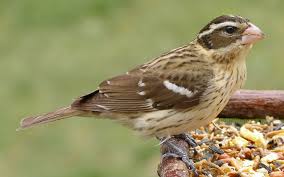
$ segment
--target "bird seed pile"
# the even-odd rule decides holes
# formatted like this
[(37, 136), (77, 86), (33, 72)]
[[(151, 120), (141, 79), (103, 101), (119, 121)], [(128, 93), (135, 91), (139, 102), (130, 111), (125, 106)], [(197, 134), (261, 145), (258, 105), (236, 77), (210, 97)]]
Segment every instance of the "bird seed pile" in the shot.
[(192, 135), (200, 146), (195, 147), (196, 151), (192, 151), (191, 157), (193, 157), (198, 174), (202, 177), (280, 177), (284, 177), (284, 123), (279, 120), (275, 120), (272, 118), (268, 117), (266, 123), (262, 124), (259, 122), (251, 121), (242, 125), (229, 125), (224, 123), (212, 124), (206, 127), (191, 132)]

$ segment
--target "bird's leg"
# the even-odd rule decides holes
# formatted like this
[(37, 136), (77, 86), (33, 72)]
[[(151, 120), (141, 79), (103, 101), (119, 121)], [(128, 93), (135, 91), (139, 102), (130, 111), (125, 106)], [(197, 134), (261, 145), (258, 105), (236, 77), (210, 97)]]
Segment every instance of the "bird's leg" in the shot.
[(176, 158), (180, 158), (192, 172), (193, 172), (194, 176), (198, 176), (198, 174), (193, 161), (190, 157), (189, 152), (189, 147), (196, 147), (197, 145), (193, 138), (192, 137), (185, 134), (183, 135), (174, 136), (171, 138), (166, 140), (162, 139), (159, 140), (163, 142), (162, 145), (162, 159), (171, 157)]
[(162, 160), (165, 158), (180, 158), (190, 170), (192, 170), (194, 176), (198, 176), (198, 174), (193, 162), (192, 158), (197, 152), (195, 148), (195, 147), (204, 143), (208, 145), (209, 146), (209, 150), (215, 153), (219, 154), (223, 154), (224, 152), (216, 146), (210, 141), (209, 140), (204, 142), (197, 143), (193, 137), (188, 133), (183, 133), (185, 134), (176, 135), (171, 137), (161, 138), (163, 139), (158, 138), (160, 141), (162, 156)]
[[(200, 143), (198, 144), (192, 136), (188, 133), (182, 133), (184, 134), (176, 135), (174, 136), (181, 139), (182, 139), (188, 143), (192, 148), (193, 146), (193, 149), (196, 153), (195, 147), (204, 143)], [(223, 150), (218, 148), (218, 147), (213, 144), (209, 144), (209, 149), (213, 152), (219, 154), (223, 154), (224, 152)]]
[(193, 137), (188, 133), (182, 133), (184, 134), (175, 135), (175, 137), (185, 140), (190, 146), (194, 148), (195, 147), (198, 145)]

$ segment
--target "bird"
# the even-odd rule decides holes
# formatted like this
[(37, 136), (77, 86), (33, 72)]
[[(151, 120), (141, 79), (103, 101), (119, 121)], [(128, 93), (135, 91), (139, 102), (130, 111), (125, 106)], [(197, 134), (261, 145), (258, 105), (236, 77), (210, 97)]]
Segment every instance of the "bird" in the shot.
[(44, 114), (23, 119), (20, 123), (20, 129), (23, 129), (75, 116), (84, 117), (99, 117), (114, 120), (132, 129), (139, 134), (143, 136), (149, 136), (164, 137), (178, 135), (208, 124), (215, 119), (225, 106), (234, 92), (243, 87), (245, 82), (247, 73), (246, 68), (246, 58), (253, 45), (258, 41), (264, 38), (263, 32), (249, 20), (240, 16), (232, 15), (221, 15), (212, 20), (200, 30), (196, 37), (192, 41), (181, 47), (174, 49), (132, 69), (125, 73), (108, 79), (100, 83), (96, 90), (88, 94), (79, 97), (68, 106), (59, 109), (55, 111)]

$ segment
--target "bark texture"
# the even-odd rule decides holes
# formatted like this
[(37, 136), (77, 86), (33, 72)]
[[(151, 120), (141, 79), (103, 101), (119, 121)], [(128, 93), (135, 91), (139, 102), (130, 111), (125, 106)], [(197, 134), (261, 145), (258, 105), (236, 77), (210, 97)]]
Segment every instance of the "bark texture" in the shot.
[(246, 119), (257, 118), (264, 118), (267, 116), (274, 116), (272, 117), (283, 119), (284, 117), (284, 91), (278, 91), (274, 90), (269, 91), (269, 90), (265, 91), (255, 90), (240, 90), (234, 94), (227, 105), (224, 109), (220, 114), (219, 117), (224, 118), (242, 118)]

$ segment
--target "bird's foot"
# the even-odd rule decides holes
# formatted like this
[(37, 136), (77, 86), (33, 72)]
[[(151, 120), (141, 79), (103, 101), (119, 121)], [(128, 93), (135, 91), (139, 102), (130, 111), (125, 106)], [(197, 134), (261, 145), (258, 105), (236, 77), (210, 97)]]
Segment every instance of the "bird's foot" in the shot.
[(184, 134), (175, 135), (174, 137), (181, 139), (188, 143), (188, 145), (194, 148), (195, 147), (198, 145), (194, 138), (188, 133), (182, 133)]
[[(204, 143), (206, 142), (203, 142), (197, 143), (193, 137), (188, 133), (182, 133), (184, 134), (176, 135), (175, 136), (175, 137), (183, 140), (188, 143), (188, 145), (192, 147), (194, 151), (195, 152), (196, 152), (195, 147)], [(224, 151), (216, 146), (210, 141), (208, 142), (207, 142), (208, 144), (209, 142), (208, 147), (213, 153), (222, 154), (224, 153)]]
[[(193, 172), (194, 176), (198, 176), (198, 174), (193, 161), (190, 154), (189, 153), (189, 147), (193, 147), (193, 152), (196, 153), (196, 151), (194, 148), (195, 146), (196, 148), (197, 144), (190, 134), (181, 134), (172, 137), (165, 140), (164, 139), (160, 139), (160, 141), (164, 142), (162, 144), (165, 148), (164, 147), (164, 152), (162, 156), (162, 159), (171, 157), (176, 158), (180, 158), (192, 172)], [(182, 143), (178, 141), (180, 140), (184, 141), (187, 143)]]
[(196, 149), (195, 148), (200, 145), (205, 144), (208, 146), (208, 150), (206, 151), (210, 151), (212, 155), (212, 157), (214, 153), (221, 154), (225, 153), (224, 152), (224, 151), (215, 146), (213, 142), (209, 140), (205, 141), (201, 141), (197, 143), (193, 137), (188, 133), (184, 133), (184, 134), (177, 135), (160, 139), (161, 151), (163, 155), (162, 156), (162, 160), (165, 158), (178, 158), (182, 160), (189, 170), (191, 170), (193, 174), (194, 177), (198, 176), (198, 173), (196, 167), (195, 169), (193, 158), (197, 158), (198, 160), (198, 153)]

